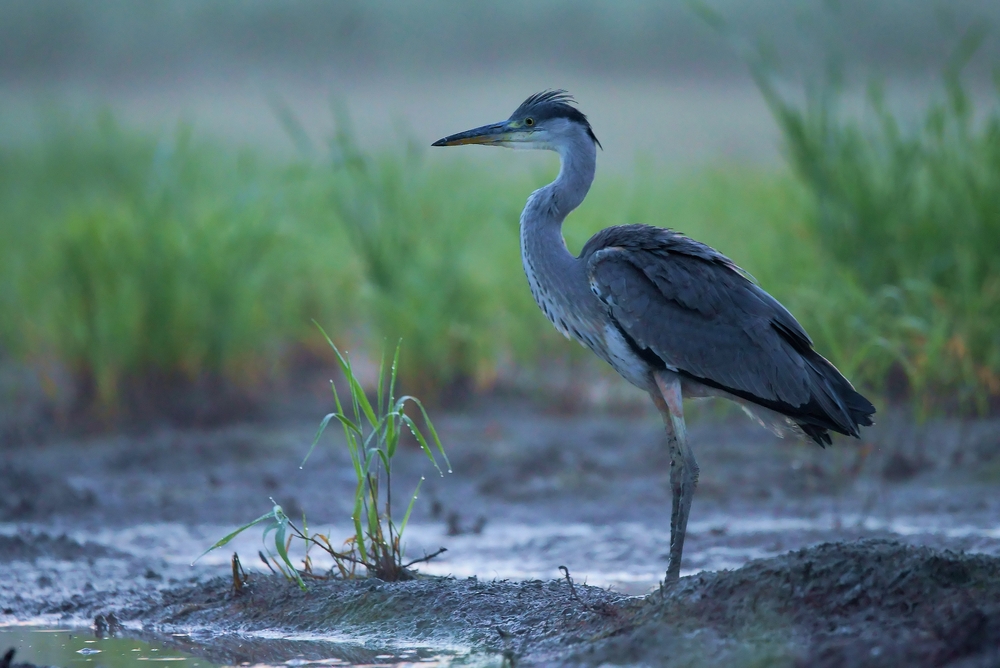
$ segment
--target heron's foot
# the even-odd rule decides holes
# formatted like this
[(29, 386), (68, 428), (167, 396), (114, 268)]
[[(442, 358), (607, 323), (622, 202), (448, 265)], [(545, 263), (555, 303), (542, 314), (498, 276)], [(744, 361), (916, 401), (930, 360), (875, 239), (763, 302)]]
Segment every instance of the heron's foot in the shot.
[(679, 569), (668, 568), (664, 579), (660, 584), (659, 589), (661, 596), (665, 596), (676, 587), (679, 581)]
[(668, 566), (666, 571), (664, 580), (661, 586), (661, 589), (665, 589), (670, 588), (680, 580), (680, 566), (679, 559), (670, 558), (668, 562)]

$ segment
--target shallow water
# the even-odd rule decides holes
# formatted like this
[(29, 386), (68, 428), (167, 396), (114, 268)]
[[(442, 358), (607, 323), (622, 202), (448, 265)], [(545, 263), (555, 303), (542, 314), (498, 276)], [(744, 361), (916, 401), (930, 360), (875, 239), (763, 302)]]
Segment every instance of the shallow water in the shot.
[[(669, 546), (669, 532), (666, 523), (617, 522), (607, 523), (496, 520), (488, 523), (481, 532), (450, 536), (441, 524), (412, 524), (406, 529), (406, 552), (409, 560), (446, 546), (446, 553), (417, 567), (425, 574), (463, 578), (475, 576), (481, 579), (546, 580), (561, 578), (560, 565), (568, 567), (575, 581), (634, 595), (645, 594), (659, 585)], [(810, 515), (770, 514), (749, 510), (743, 514), (709, 511), (689, 524), (683, 575), (741, 567), (750, 560), (769, 557), (803, 545), (869, 536), (890, 537), (913, 543), (1000, 555), (1000, 520), (990, 513), (933, 511), (898, 515), (831, 511), (813, 507)], [(274, 552), (274, 544), (264, 545), (260, 528), (250, 529), (225, 547), (200, 557), (206, 548), (234, 528), (224, 525), (187, 526), (175, 523), (145, 523), (134, 526), (89, 530), (71, 529), (68, 534), (80, 542), (90, 541), (126, 552), (147, 566), (149, 584), (160, 588), (210, 575), (227, 575), (234, 551), (248, 571), (267, 571), (256, 554), (261, 550)], [(71, 562), (45, 559), (38, 564), (66, 589), (84, 591), (96, 570), (82, 571)], [(111, 580), (127, 577), (135, 568), (111, 557), (100, 557), (92, 561)], [(312, 526), (334, 539), (351, 535), (350, 526)], [(0, 524), (0, 534), (10, 534), (27, 529), (51, 532), (52, 527), (21, 525)], [(323, 572), (333, 564), (318, 550), (310, 552), (316, 573)], [(298, 562), (303, 554), (292, 549), (293, 561)]]
[(16, 650), (14, 663), (29, 662), (40, 665), (63, 666), (106, 666), (110, 668), (164, 663), (203, 668), (208, 668), (219, 665), (184, 652), (159, 641), (152, 640), (148, 641), (123, 637), (96, 638), (92, 630), (81, 628), (43, 628), (28, 626), (0, 627), (0, 652), (5, 652), (11, 647)]
[(204, 668), (232, 665), (251, 665), (260, 668), (288, 666), (445, 665), (484, 666), (496, 663), (492, 657), (473, 656), (467, 649), (458, 647), (398, 646), (378, 646), (360, 639), (312, 634), (289, 635), (285, 634), (197, 635), (178, 633), (159, 639), (132, 629), (116, 637), (96, 637), (91, 629), (26, 626), (0, 627), (0, 652), (12, 647), (16, 650), (14, 663), (29, 662), (42, 666), (85, 666), (119, 668), (157, 664)]

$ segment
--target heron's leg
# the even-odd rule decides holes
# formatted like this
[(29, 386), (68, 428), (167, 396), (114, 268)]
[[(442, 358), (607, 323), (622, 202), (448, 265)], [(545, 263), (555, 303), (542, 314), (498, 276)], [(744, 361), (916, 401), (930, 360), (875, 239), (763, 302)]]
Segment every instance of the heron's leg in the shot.
[(654, 396), (654, 401), (663, 416), (667, 433), (671, 459), (671, 470), (670, 479), (672, 495), (671, 530), (670, 551), (665, 583), (670, 583), (678, 580), (685, 536), (690, 509), (698, 479), (699, 471), (693, 452), (688, 443), (684, 418), (680, 378), (657, 373), (654, 375), (660, 396)]

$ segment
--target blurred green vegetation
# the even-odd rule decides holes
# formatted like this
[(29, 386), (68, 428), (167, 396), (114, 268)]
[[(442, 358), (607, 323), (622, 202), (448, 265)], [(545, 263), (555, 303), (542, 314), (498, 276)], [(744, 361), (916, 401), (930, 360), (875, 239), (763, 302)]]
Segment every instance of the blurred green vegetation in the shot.
[[(868, 86), (866, 117), (859, 119), (842, 113), (843, 92), (836, 74), (823, 86), (809, 90), (804, 104), (791, 103), (779, 93), (767, 68), (757, 68), (756, 79), (782, 130), (792, 171), (811, 194), (811, 226), (816, 243), (846, 273), (853, 290), (839, 290), (826, 298), (856, 302), (849, 310), (865, 317), (867, 333), (853, 345), (875, 345), (862, 375), (871, 384), (889, 373), (892, 365), (905, 376), (909, 394), (918, 398), (922, 412), (935, 408), (985, 411), (1000, 395), (1000, 72), (994, 75), (994, 95), (987, 109), (978, 113), (961, 79), (962, 69), (978, 48), (984, 32), (970, 30), (944, 71), (942, 96), (930, 104), (921, 118), (907, 124), (890, 110), (879, 82)], [(832, 340), (852, 341), (845, 331)]]
[(534, 304), (513, 288), (519, 260), (516, 226), (519, 211), (515, 197), (516, 185), (490, 191), (488, 175), (457, 162), (432, 167), (425, 162), (424, 147), (404, 138), (402, 152), (368, 155), (356, 144), (347, 119), (342, 113), (327, 162), (328, 169), (320, 173), (342, 231), (354, 249), (367, 290), (364, 296), (365, 308), (379, 340), (403, 336), (408, 350), (399, 372), (410, 392), (433, 398), (451, 392), (467, 390), (470, 381), (482, 387), (493, 380), (497, 358), (507, 352), (519, 354), (524, 362), (534, 357), (537, 351), (524, 336), (526, 330), (538, 334), (529, 317)]
[[(386, 341), (404, 340), (404, 390), (446, 399), (451, 391), (490, 388), (500, 367), (546, 367), (554, 354), (588, 356), (554, 332), (531, 300), (519, 259), (517, 220), (526, 195), (555, 174), (497, 171), (455, 156), (430, 161), (422, 144), (401, 138), (399, 150), (370, 154), (357, 145), (344, 118), (326, 148), (308, 144), (287, 114), (286, 123), (303, 157), (278, 164), (252, 149), (237, 150), (197, 136), (185, 126), (161, 135), (122, 128), (107, 112), (88, 123), (50, 112), (42, 123), (40, 140), (0, 151), (0, 347), (40, 368), (58, 362), (74, 376), (81, 411), (113, 418), (126, 411), (138, 389), (213, 378), (250, 392), (285, 374), (289, 359), (303, 350), (322, 356), (313, 318), (339, 341), (367, 346), (374, 360)], [(905, 130), (876, 95), (872, 97), (873, 124), (837, 114), (830, 95), (796, 107), (760, 80), (788, 141), (792, 170), (726, 167), (670, 175), (640, 162), (631, 177), (603, 174), (564, 230), (575, 252), (591, 234), (606, 225), (640, 222), (671, 226), (718, 248), (737, 261), (798, 316), (822, 352), (865, 389), (913, 399), (921, 409), (986, 410), (1000, 394), (1000, 112), (975, 113), (956, 76), (947, 82), (948, 99), (929, 108), (925, 122)]]
[(137, 393), (154, 395), (162, 386), (212, 378), (251, 385), (271, 375), (285, 345), (311, 334), (309, 318), (322, 315), (319, 305), (345, 313), (352, 307), (348, 285), (353, 282), (348, 254), (330, 228), (293, 217), (285, 186), (286, 175), (248, 151), (235, 152), (196, 138), (184, 125), (169, 135), (159, 136), (123, 129), (107, 112), (86, 124), (53, 112), (42, 121), (41, 142), (0, 151), (0, 271), (4, 317), (0, 326), (1, 345), (22, 359), (59, 362), (72, 373), (83, 408), (110, 417)]

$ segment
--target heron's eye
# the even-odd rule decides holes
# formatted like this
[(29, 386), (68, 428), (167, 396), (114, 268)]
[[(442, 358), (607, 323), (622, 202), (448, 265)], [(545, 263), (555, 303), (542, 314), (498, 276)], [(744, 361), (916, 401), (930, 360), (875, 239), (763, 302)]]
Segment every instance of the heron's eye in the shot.
[(530, 127), (534, 125), (534, 120), (530, 117), (525, 119), (525, 125)]

